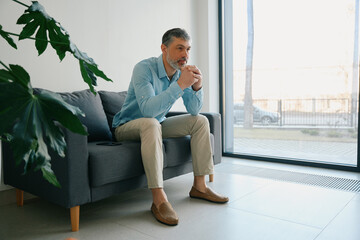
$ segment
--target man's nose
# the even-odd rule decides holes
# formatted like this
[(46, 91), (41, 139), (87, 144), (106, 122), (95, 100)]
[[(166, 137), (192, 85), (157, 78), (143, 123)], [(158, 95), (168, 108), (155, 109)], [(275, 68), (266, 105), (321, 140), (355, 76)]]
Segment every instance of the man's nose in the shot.
[(183, 58), (184, 56), (187, 60), (189, 57), (189, 51), (188, 50), (184, 50), (182, 56)]

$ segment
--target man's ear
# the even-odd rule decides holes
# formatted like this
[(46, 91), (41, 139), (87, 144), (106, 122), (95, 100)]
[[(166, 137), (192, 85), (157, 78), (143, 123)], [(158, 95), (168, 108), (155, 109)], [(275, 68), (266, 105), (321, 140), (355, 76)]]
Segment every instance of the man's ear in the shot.
[(163, 54), (165, 54), (167, 50), (167, 49), (166, 45), (162, 44), (161, 45), (161, 50)]

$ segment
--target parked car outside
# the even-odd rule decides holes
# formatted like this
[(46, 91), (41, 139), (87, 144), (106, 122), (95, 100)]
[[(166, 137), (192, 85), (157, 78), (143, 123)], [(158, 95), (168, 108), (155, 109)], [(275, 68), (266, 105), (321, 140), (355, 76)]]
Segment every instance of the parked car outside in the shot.
[[(253, 121), (255, 122), (259, 122), (263, 125), (269, 125), (272, 123), (277, 123), (279, 120), (279, 113), (265, 110), (255, 105), (253, 105)], [(240, 123), (244, 122), (244, 104), (245, 103), (242, 102), (238, 103), (234, 103), (234, 114), (233, 112), (234, 118), (234, 123)]]

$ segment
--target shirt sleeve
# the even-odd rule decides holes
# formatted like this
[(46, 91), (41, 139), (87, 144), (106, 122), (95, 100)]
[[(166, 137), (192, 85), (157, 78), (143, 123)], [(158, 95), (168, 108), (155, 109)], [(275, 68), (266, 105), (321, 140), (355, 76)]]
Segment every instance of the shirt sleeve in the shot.
[(184, 93), (178, 84), (175, 82), (169, 86), (166, 90), (162, 92), (158, 95), (155, 94), (153, 83), (154, 78), (153, 73), (147, 64), (139, 63), (134, 68), (133, 75), (131, 80), (133, 84), (136, 97), (141, 112), (144, 117), (152, 118), (162, 114), (170, 109), (177, 99), (181, 97)]
[(184, 89), (184, 93), (182, 97), (186, 108), (188, 113), (189, 113), (192, 115), (198, 115), (202, 107), (203, 103), (203, 88), (199, 89), (201, 90), (195, 91), (190, 87), (188, 88)]

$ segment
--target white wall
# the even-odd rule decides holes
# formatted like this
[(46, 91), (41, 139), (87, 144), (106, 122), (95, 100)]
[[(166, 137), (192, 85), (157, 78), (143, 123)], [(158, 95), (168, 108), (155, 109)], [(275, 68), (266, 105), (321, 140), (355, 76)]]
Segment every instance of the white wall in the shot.
[[(180, 27), (186, 29), (192, 37), (192, 51), (189, 63), (199, 66), (204, 76), (205, 101), (202, 111), (211, 111), (218, 112), (218, 37), (217, 14), (217, 0), (150, 0), (108, 0), (98, 1), (90, 0), (64, 1), (48, 0), (41, 1), (49, 15), (55, 18), (69, 33), (73, 42), (83, 51), (93, 58), (98, 65), (114, 82), (109, 83), (99, 78), (97, 90), (103, 90), (120, 91), (127, 90), (133, 67), (137, 62), (145, 58), (160, 55), (161, 37), (166, 30), (175, 27)], [(43, 55), (38, 57), (34, 42), (30, 40), (24, 40), (17, 42), (18, 50), (11, 48), (4, 40), (0, 38), (0, 60), (8, 64), (18, 64), (24, 67), (30, 74), (33, 87), (40, 87), (55, 91), (72, 91), (86, 89), (87, 85), (82, 80), (77, 61), (69, 53), (61, 63), (54, 50), (49, 46)], [(4, 30), (20, 34), (22, 26), (16, 24), (17, 19), (26, 8), (12, 1), (0, 1), (0, 23)], [(172, 110), (183, 110), (182, 101), (178, 101)], [(4, 189), (4, 185), (0, 182), (0, 190)], [(31, 1), (23, 0), (26, 4), (30, 5)]]
[(207, 112), (219, 112), (219, 48), (218, 15), (218, 0), (196, 0), (195, 12), (196, 30), (195, 34), (197, 42), (195, 44), (198, 56), (196, 64), (201, 69), (205, 79), (204, 84), (205, 95), (204, 96), (204, 105), (202, 111)]

